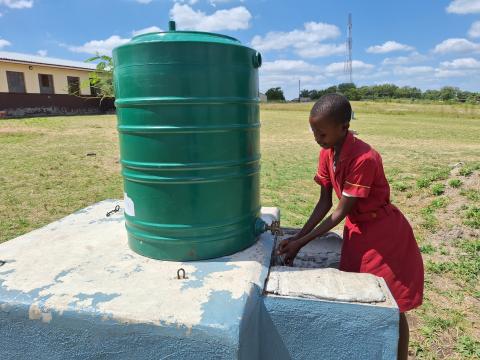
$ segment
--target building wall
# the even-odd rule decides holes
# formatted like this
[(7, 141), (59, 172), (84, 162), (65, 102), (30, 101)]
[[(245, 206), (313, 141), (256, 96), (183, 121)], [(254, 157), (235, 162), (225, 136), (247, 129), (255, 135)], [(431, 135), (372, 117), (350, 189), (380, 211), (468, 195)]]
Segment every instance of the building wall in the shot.
[(13, 93), (0, 92), (0, 118), (28, 117), (32, 116), (65, 115), (95, 114), (111, 112), (115, 111), (114, 102), (115, 98), (101, 98), (87, 95), (79, 96), (75, 96), (64, 94), (57, 94)]
[[(45, 74), (53, 76), (54, 90), (54, 94), (68, 94), (68, 89), (67, 76), (75, 76), (80, 78), (80, 85), (85, 81), (89, 79), (90, 70), (80, 70), (60, 68), (47, 66), (22, 64), (0, 61), (0, 92), (9, 92), (7, 80), (6, 71), (10, 71), (23, 72), (25, 81), (26, 93), (40, 93), (39, 79), (38, 74)], [(81, 87), (80, 92), (81, 95), (91, 95), (90, 87)], [(28, 69), (30, 65), (33, 69)]]

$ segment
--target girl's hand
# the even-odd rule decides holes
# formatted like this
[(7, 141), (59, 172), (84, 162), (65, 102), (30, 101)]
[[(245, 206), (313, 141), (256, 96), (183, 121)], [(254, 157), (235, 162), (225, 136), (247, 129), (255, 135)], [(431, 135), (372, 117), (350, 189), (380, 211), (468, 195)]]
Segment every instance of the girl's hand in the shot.
[(284, 239), (279, 245), (277, 253), (279, 255), (283, 255), (283, 260), (285, 265), (289, 266), (293, 266), (293, 262), (301, 247), (297, 238), (293, 237), (285, 239)]

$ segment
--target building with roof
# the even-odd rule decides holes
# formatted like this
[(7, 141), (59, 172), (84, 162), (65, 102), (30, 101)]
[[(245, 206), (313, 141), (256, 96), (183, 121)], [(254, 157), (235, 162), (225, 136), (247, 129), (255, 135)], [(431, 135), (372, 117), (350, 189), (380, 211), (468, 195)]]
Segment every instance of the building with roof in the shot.
[(68, 94), (91, 95), (91, 90), (89, 86), (80, 86), (88, 82), (90, 72), (95, 69), (95, 64), (32, 55), (9, 52), (0, 52), (0, 92), (9, 93), (50, 94)]
[[(0, 51), (0, 117), (32, 116), (41, 115), (76, 114), (94, 113), (103, 112), (106, 104), (102, 104), (99, 98), (95, 97), (92, 89), (89, 84), (90, 73), (96, 68), (96, 64), (40, 56), (34, 55)], [(109, 109), (113, 109), (113, 98), (106, 103)]]

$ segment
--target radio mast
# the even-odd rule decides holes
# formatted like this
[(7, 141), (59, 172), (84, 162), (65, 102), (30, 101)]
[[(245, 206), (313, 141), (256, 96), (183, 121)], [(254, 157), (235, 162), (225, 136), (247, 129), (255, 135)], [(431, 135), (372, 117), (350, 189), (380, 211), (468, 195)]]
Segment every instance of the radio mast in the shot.
[(349, 13), (348, 18), (348, 36), (346, 42), (346, 57), (345, 61), (344, 70), (345, 74), (348, 76), (350, 83), (353, 83), (352, 72), (352, 17), (351, 13)]

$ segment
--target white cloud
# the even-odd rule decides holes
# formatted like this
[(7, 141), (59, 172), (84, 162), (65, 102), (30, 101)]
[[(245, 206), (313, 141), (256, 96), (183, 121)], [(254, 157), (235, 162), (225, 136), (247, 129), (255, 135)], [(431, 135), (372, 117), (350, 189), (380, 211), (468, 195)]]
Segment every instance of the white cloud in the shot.
[(474, 43), (466, 39), (460, 38), (453, 38), (445, 40), (434, 48), (434, 52), (442, 54), (446, 53), (457, 52), (461, 53), (476, 52), (480, 51), (480, 44)]
[(399, 66), (394, 68), (393, 73), (396, 75), (408, 75), (406, 76), (425, 74), (429, 73), (433, 73), (435, 69), (433, 67), (429, 66), (412, 66), (408, 67), (404, 66)]
[(480, 69), (480, 61), (470, 57), (471, 58), (461, 58), (455, 59), (452, 61), (447, 61), (440, 63), (440, 67), (450, 69), (466, 69), (464, 70), (473, 69)]
[(177, 23), (179, 28), (203, 31), (237, 30), (247, 29), (250, 25), (250, 21), (252, 17), (251, 13), (246, 8), (242, 6), (237, 7), (226, 10), (220, 10), (216, 11), (212, 14), (208, 15), (200, 10), (196, 11), (188, 5), (182, 5), (176, 2), (170, 11), (170, 15)]
[(0, 49), (4, 48), (2, 47), (10, 46), (11, 44), (10, 42), (4, 39), (1, 39), (0, 37)]
[(270, 62), (265, 62), (260, 69), (260, 88), (264, 91), (272, 87), (282, 87), (287, 98), (292, 98), (298, 96), (298, 82), (300, 79), (303, 88), (321, 88), (324, 84), (325, 77), (322, 73), (321, 68), (317, 66), (302, 60), (290, 60), (280, 59)]
[[(301, 89), (322, 89), (335, 84), (348, 81), (347, 77), (344, 72), (344, 62), (337, 62), (324, 66), (316, 65), (303, 60), (277, 60), (270, 62), (265, 62), (260, 71), (260, 88), (264, 91), (272, 87), (282, 87), (287, 98), (293, 98), (298, 96), (298, 81), (301, 80)], [(355, 81), (365, 79), (368, 84), (372, 83), (373, 79), (383, 78), (387, 73), (383, 71), (375, 71), (375, 66), (355, 59), (352, 63)]]
[(70, 51), (84, 53), (93, 54), (110, 55), (113, 48), (124, 44), (131, 39), (126, 38), (122, 38), (116, 35), (113, 35), (108, 38), (104, 40), (93, 40), (88, 42), (83, 45), (79, 46), (70, 46), (68, 47)]
[(470, 57), (467, 58), (461, 58), (455, 59), (451, 61), (447, 61), (441, 62), (439, 66), (435, 72), (435, 77), (440, 78), (461, 78), (473, 80), (474, 79), (478, 83), (479, 72), (480, 68), (480, 61)]
[(156, 26), (152, 26), (138, 30), (136, 30), (132, 31), (132, 36), (135, 36), (147, 33), (155, 32), (159, 32), (163, 31), (162, 29)]
[(251, 44), (254, 48), (262, 51), (275, 50), (280, 50), (292, 47), (299, 49), (304, 49), (310, 47), (314, 47), (324, 40), (337, 38), (340, 34), (340, 31), (338, 27), (334, 25), (323, 23), (309, 22), (304, 24), (304, 29), (300, 30), (296, 29), (289, 32), (268, 32), (264, 37), (257, 35), (252, 39)]
[[(210, 5), (214, 6), (214, 7), (218, 4), (227, 3), (237, 1), (235, 0), (209, 0)], [(243, 0), (238, 0), (243, 3), (245, 1)]]
[(453, 0), (446, 9), (448, 13), (462, 14), (479, 13), (480, 13), (480, 0)]
[(480, 21), (473, 22), (469, 30), (468, 35), (473, 38), (477, 38), (480, 37)]
[(172, 0), (177, 3), (181, 3), (193, 5), (197, 3), (199, 1), (197, 0)]
[(414, 48), (408, 45), (402, 44), (395, 41), (386, 41), (384, 44), (380, 45), (371, 46), (366, 49), (366, 52), (371, 53), (379, 54), (391, 52), (396, 51), (410, 51), (414, 50)]
[[(352, 67), (354, 74), (358, 72), (361, 73), (370, 72), (374, 67), (374, 65), (366, 63), (362, 61), (357, 60), (353, 60), (352, 63)], [(340, 74), (344, 72), (345, 63), (343, 62), (334, 62), (336, 63), (332, 63), (325, 67), (325, 71), (330, 75), (336, 75)]]
[(454, 70), (438, 68), (435, 71), (435, 77), (440, 78), (454, 78), (463, 77), (467, 74), (463, 71), (458, 70)]
[(346, 50), (344, 43), (340, 45), (332, 44), (326, 44), (320, 43), (313, 46), (309, 46), (297, 49), (296, 52), (298, 55), (304, 58), (315, 58), (341, 54), (345, 54)]
[(319, 67), (301, 60), (276, 60), (272, 62), (265, 62), (262, 66), (261, 71), (274, 73), (275, 72), (284, 72), (288, 73), (295, 72), (316, 71), (319, 70)]
[(410, 64), (416, 62), (420, 62), (426, 60), (427, 58), (426, 56), (421, 54), (417, 52), (412, 52), (412, 53), (406, 56), (390, 57), (385, 58), (382, 62), (383, 65), (401, 65)]
[(38, 49), (37, 54), (43, 57), (46, 57), (48, 53), (48, 51), (46, 50), (39, 50)]
[(33, 0), (0, 0), (0, 5), (3, 5), (7, 7), (15, 9), (32, 8), (34, 3)]

